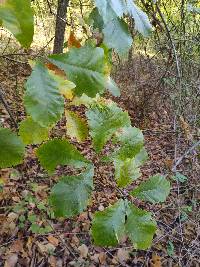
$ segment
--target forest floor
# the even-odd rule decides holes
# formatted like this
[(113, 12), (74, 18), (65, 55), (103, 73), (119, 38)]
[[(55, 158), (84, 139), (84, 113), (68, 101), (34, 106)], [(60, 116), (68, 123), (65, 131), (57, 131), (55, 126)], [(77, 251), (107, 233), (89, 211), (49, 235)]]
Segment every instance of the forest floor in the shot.
[[(158, 229), (151, 248), (147, 251), (136, 251), (128, 240), (123, 240), (117, 248), (101, 248), (93, 245), (89, 232), (92, 217), (95, 210), (102, 210), (120, 197), (112, 174), (113, 167), (104, 165), (100, 162), (91, 148), (91, 143), (89, 139), (83, 144), (76, 144), (83, 154), (92, 159), (95, 164), (95, 188), (90, 205), (86, 211), (76, 218), (63, 220), (50, 219), (51, 212), (46, 204), (49, 191), (57, 177), (48, 178), (46, 174), (38, 165), (33, 146), (28, 148), (27, 156), (23, 164), (14, 169), (5, 169), (0, 171), (0, 185), (3, 184), (0, 196), (0, 265), (5, 267), (20, 266), (40, 267), (45, 266), (57, 267), (66, 266), (136, 266), (140, 267), (145, 266), (157, 267), (162, 266), (182, 266), (187, 267), (200, 266), (200, 220), (199, 207), (200, 195), (199, 164), (197, 154), (195, 150), (185, 156), (177, 167), (177, 171), (184, 174), (185, 178), (179, 181), (174, 178), (171, 170), (175, 163), (192, 145), (192, 141), (187, 135), (187, 127), (179, 124), (176, 120), (169, 98), (170, 92), (159, 83), (160, 71), (153, 62), (149, 63), (149, 61), (141, 56), (134, 59), (132, 64), (119, 66), (114, 75), (115, 79), (123, 91), (121, 97), (115, 99), (120, 106), (128, 111), (133, 125), (143, 130), (146, 146), (150, 159), (142, 169), (143, 177), (139, 180), (145, 180), (150, 174), (161, 173), (168, 176), (172, 186), (170, 195), (164, 204), (151, 205), (134, 199), (135, 203), (140, 207), (153, 212), (158, 224)], [(30, 73), (30, 68), (27, 64), (19, 63), (20, 59), (13, 57), (14, 61), (5, 59), (0, 70), (0, 78), (5, 97), (15, 117), (19, 121), (23, 120), (25, 113), (22, 106), (23, 85), (24, 81)], [(9, 116), (0, 104), (1, 124), (10, 127)], [(54, 135), (59, 136), (66, 133), (64, 123), (58, 123)], [(32, 234), (35, 229), (35, 221), (40, 226), (41, 234)], [(70, 169), (65, 167), (60, 170), (70, 174)], [(191, 134), (195, 137), (195, 130), (191, 129)], [(177, 122), (177, 128), (174, 128), (175, 122)], [(85, 112), (78, 108), (78, 112)], [(132, 186), (137, 185), (136, 181)]]

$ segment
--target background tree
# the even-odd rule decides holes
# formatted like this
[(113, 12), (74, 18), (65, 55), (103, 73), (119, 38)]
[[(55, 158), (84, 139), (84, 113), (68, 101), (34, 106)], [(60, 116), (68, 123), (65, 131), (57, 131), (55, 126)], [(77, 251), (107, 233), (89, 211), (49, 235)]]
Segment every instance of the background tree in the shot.
[(69, 1), (70, 0), (58, 0), (57, 12), (56, 21), (55, 35), (53, 53), (55, 54), (59, 54), (63, 52), (64, 35), (65, 33), (66, 25), (67, 9)]

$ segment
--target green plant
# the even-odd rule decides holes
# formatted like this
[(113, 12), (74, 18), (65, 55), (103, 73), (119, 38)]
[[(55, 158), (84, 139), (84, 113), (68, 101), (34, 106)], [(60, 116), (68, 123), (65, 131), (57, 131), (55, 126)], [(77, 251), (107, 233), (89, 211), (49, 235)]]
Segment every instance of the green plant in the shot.
[(48, 224), (47, 219), (47, 217), (54, 218), (54, 216), (48, 206), (45, 202), (37, 200), (33, 194), (32, 193), (28, 193), (23, 199), (22, 201), (21, 201), (13, 207), (13, 211), (19, 215), (18, 220), (19, 220), (19, 224), (18, 225), (20, 229), (24, 229), (24, 228), (28, 227), (31, 232), (37, 234), (45, 234), (50, 232), (54, 229)]
[[(101, 152), (109, 140), (113, 148), (108, 156), (101, 159), (113, 164), (115, 168), (115, 177), (117, 185), (123, 194), (123, 189), (141, 176), (140, 168), (147, 159), (147, 153), (144, 147), (144, 140), (142, 132), (138, 129), (132, 126), (128, 113), (119, 108), (116, 103), (101, 96), (107, 89), (115, 95), (119, 95), (119, 90), (114, 82), (110, 77), (111, 65), (111, 52), (113, 48), (121, 56), (126, 55), (133, 42), (124, 18), (128, 15), (134, 19), (136, 29), (145, 36), (150, 33), (151, 27), (147, 15), (130, 0), (122, 1), (95, 0), (96, 6), (92, 13), (96, 12), (97, 16), (90, 16), (90, 28), (97, 28), (104, 33), (104, 42), (98, 48), (95, 40), (89, 40), (80, 48), (71, 47), (66, 54), (52, 55), (47, 58), (48, 64), (40, 60), (36, 61), (31, 74), (26, 83), (25, 88), (24, 104), (28, 115), (26, 119), (20, 123), (19, 136), (8, 129), (0, 128), (0, 168), (9, 167), (22, 163), (25, 151), (25, 145), (34, 144), (39, 144), (36, 154), (42, 167), (51, 175), (55, 172), (57, 167), (61, 165), (69, 165), (75, 168), (77, 174), (69, 176), (62, 176), (57, 184), (53, 186), (50, 194), (49, 201), (56, 217), (71, 217), (77, 215), (86, 209), (93, 189), (94, 164), (85, 158), (75, 146), (65, 137), (48, 139), (48, 134), (63, 117), (66, 105), (67, 131), (68, 136), (74, 138), (80, 142), (91, 136), (93, 147), (97, 154)], [(105, 246), (116, 246), (124, 235), (128, 236), (136, 248), (145, 249), (149, 247), (156, 230), (156, 222), (151, 213), (140, 209), (123, 197), (118, 202), (102, 211), (96, 212), (93, 219), (91, 231), (95, 244)], [(29, 0), (25, 0), (25, 7), (21, 6), (26, 16), (30, 15), (30, 20), (24, 21), (18, 8), (9, 0), (5, 6), (0, 7), (0, 17), (3, 23), (15, 36), (22, 45), (29, 47), (33, 32), (32, 13)], [(164, 202), (169, 193), (171, 184), (162, 175), (155, 175), (132, 191), (130, 195), (153, 203)], [(31, 224), (31, 231), (42, 233), (36, 223), (37, 219), (34, 214), (29, 214), (27, 218)], [(85, 117), (81, 118), (77, 113), (69, 110), (74, 105), (84, 105), (86, 110)], [(9, 23), (7, 18), (3, 12), (12, 15), (12, 19)], [(19, 221), (23, 225), (26, 218), (23, 213)], [(27, 33), (29, 26), (31, 30)], [(20, 35), (16, 33), (20, 31)]]
[(176, 173), (173, 177), (172, 175), (172, 179), (181, 183), (183, 183), (187, 181), (188, 179), (189, 178), (184, 175), (178, 172), (176, 172)]
[(169, 240), (167, 246), (167, 252), (170, 257), (171, 257), (175, 254), (175, 250), (174, 245), (172, 242), (172, 241)]
[(181, 216), (180, 220), (183, 222), (188, 220), (189, 214), (190, 213), (192, 212), (193, 208), (193, 206), (184, 206), (182, 207), (181, 208)]

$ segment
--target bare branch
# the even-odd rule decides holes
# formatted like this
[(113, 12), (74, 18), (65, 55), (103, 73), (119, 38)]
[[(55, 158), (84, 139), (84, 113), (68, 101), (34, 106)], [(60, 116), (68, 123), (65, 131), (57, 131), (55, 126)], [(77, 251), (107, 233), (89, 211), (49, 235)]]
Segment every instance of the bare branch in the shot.
[(9, 106), (3, 96), (3, 93), (1, 85), (0, 87), (0, 100), (8, 113), (10, 117), (11, 121), (11, 122), (17, 131), (18, 128), (18, 125), (11, 111), (10, 110)]

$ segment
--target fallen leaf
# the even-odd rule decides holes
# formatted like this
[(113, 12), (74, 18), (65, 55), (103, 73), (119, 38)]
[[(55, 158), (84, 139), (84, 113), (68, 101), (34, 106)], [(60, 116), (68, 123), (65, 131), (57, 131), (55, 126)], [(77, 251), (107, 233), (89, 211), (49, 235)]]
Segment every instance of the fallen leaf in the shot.
[(41, 242), (36, 242), (36, 244), (40, 253), (43, 255), (43, 254), (47, 254), (51, 253), (55, 251), (55, 246), (50, 243), (46, 244), (40, 243)]
[(94, 255), (90, 257), (92, 261), (96, 262), (94, 263), (99, 263), (99, 254), (95, 253), (97, 254), (94, 254)]
[(19, 216), (17, 213), (12, 212), (8, 214), (7, 219), (9, 222), (12, 222), (16, 220)]
[(99, 254), (99, 261), (101, 264), (105, 264), (106, 260), (106, 253), (102, 252)]
[(126, 262), (129, 258), (129, 252), (127, 250), (123, 249), (119, 249), (117, 252), (117, 257), (120, 263)]
[(22, 240), (18, 239), (19, 240), (14, 241), (11, 246), (10, 251), (12, 252), (16, 252), (17, 253), (22, 251), (23, 249), (23, 244)]
[(101, 203), (100, 206), (98, 208), (99, 211), (103, 211), (105, 209), (103, 205)]
[(59, 242), (59, 240), (53, 236), (51, 235), (49, 235), (47, 239), (48, 239), (48, 241), (56, 247), (58, 246)]
[(4, 267), (15, 267), (17, 263), (18, 259), (18, 255), (16, 254), (13, 254), (9, 255), (9, 256), (4, 265)]
[(78, 240), (77, 236), (73, 236), (71, 239), (71, 243), (73, 247), (74, 246), (78, 247), (78, 246), (80, 243), (79, 238)]
[(152, 267), (162, 267), (161, 262), (161, 257), (156, 254), (153, 254), (152, 257), (150, 265)]
[(52, 267), (57, 267), (57, 262), (56, 257), (55, 257), (51, 255), (48, 260), (49, 262), (49, 266)]
[(78, 247), (78, 249), (80, 253), (80, 257), (83, 258), (87, 258), (88, 252), (88, 247), (84, 244), (82, 244), (82, 245)]
[(86, 220), (88, 220), (88, 212), (84, 212), (80, 214), (78, 218), (78, 221), (83, 222)]
[(182, 130), (184, 133), (185, 137), (188, 141), (192, 141), (193, 139), (193, 137), (191, 133), (191, 129), (190, 126), (183, 117), (184, 116), (180, 116), (179, 118), (180, 126)]

